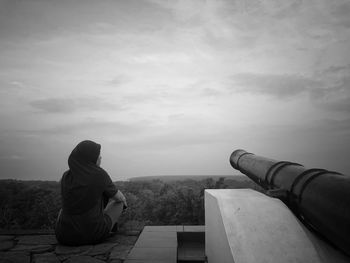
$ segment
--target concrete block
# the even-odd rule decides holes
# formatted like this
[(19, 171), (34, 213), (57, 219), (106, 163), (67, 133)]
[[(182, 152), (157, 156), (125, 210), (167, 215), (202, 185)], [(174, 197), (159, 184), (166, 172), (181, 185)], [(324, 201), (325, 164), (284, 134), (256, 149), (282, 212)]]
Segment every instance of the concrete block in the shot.
[(183, 225), (180, 225), (176, 226), (176, 231), (179, 232), (183, 232), (184, 230), (184, 226)]
[(177, 258), (178, 260), (187, 261), (204, 261), (205, 259), (205, 252), (203, 247), (196, 247), (194, 246), (192, 247), (188, 246), (190, 247), (178, 248)]
[(129, 260), (133, 259), (142, 260), (146, 260), (152, 262), (160, 261), (164, 261), (168, 263), (176, 263), (177, 248), (176, 247), (168, 248), (158, 248), (154, 247), (150, 248), (138, 247), (134, 247), (130, 253), (127, 259)]
[(205, 190), (205, 197), (206, 246), (206, 254), (209, 262), (232, 263), (230, 262), (241, 263), (246, 262), (255, 263), (266, 262), (273, 263), (286, 262), (284, 263), (294, 262), (312, 262), (316, 263), (321, 261), (314, 246), (308, 237), (303, 226), (287, 207), (279, 200), (249, 189), (222, 189), (220, 190)]
[(184, 225), (184, 232), (205, 232), (205, 226), (203, 225)]
[(177, 245), (177, 232), (142, 232), (137, 241), (135, 244), (135, 247), (146, 247), (153, 248), (151, 247), (164, 248), (169, 248), (176, 247)]
[(176, 232), (177, 230), (177, 226), (175, 225), (169, 225), (165, 226), (145, 226), (143, 230), (143, 232), (171, 232), (169, 231)]

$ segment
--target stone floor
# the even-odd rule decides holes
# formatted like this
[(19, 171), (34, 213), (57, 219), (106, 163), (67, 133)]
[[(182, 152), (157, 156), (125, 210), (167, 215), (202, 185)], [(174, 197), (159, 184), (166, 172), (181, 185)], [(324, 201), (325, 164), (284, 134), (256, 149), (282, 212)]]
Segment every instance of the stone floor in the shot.
[[(204, 226), (193, 226), (173, 225), (171, 226), (145, 226), (140, 235), (140, 231), (125, 231), (112, 236), (102, 243), (97, 245), (75, 246), (65, 246), (58, 244), (53, 232), (22, 230), (8, 232), (0, 230), (0, 263), (89, 263), (163, 263), (192, 262), (196, 261), (201, 262), (206, 262), (204, 247)], [(199, 242), (197, 236), (201, 236)]]
[(112, 263), (121, 263), (125, 261), (130, 251), (134, 246), (139, 234), (139, 231), (130, 231), (114, 235), (101, 244), (93, 245), (69, 247), (58, 244), (53, 232), (38, 231), (36, 232), (20, 231), (14, 232), (8, 233), (0, 232), (0, 263), (58, 263), (62, 262), (67, 263), (78, 263), (82, 262), (87, 263), (101, 263), (105, 262)]

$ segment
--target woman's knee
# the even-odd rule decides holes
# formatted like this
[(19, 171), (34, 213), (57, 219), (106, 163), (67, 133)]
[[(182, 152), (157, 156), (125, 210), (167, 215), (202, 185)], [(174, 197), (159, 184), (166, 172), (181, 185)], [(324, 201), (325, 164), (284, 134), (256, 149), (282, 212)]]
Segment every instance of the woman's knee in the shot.
[(118, 202), (114, 200), (110, 201), (104, 211), (111, 219), (113, 224), (115, 224), (120, 216), (123, 210), (123, 204), (122, 202)]

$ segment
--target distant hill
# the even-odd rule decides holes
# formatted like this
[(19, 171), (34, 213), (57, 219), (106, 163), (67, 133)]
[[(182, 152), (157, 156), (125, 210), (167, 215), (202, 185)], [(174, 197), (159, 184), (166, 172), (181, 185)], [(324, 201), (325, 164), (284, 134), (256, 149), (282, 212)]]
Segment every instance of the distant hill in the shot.
[(161, 175), (157, 176), (149, 176), (133, 177), (128, 180), (132, 182), (139, 181), (146, 181), (159, 180), (165, 182), (183, 181), (187, 180), (191, 180), (200, 181), (206, 179), (211, 178), (216, 181), (217, 180), (219, 180), (219, 178), (232, 179), (237, 181), (241, 181), (250, 180), (248, 177), (240, 175)]

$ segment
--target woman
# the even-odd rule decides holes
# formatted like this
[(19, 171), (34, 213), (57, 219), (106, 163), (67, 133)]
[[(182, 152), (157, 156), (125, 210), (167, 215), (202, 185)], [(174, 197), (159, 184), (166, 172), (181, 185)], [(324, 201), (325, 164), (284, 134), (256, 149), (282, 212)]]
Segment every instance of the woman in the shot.
[[(73, 150), (68, 159), (69, 170), (64, 173), (61, 180), (61, 185), (62, 207), (57, 220), (55, 230), (57, 240), (61, 243), (67, 245), (79, 245), (99, 243), (109, 236), (110, 232), (120, 216), (123, 210), (127, 206), (125, 196), (118, 190), (105, 170), (100, 167), (101, 159), (100, 150), (102, 146), (90, 140), (86, 140), (79, 143)], [(109, 199), (108, 205), (105, 201)]]

